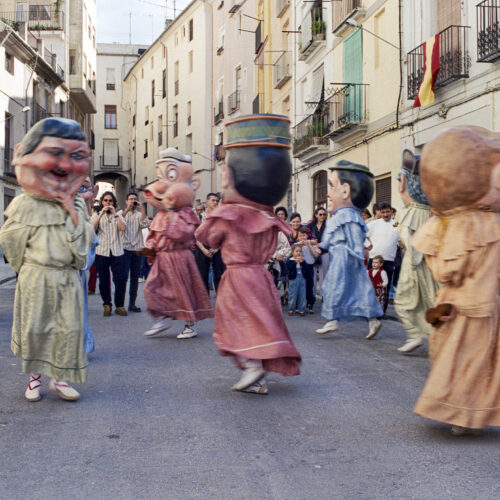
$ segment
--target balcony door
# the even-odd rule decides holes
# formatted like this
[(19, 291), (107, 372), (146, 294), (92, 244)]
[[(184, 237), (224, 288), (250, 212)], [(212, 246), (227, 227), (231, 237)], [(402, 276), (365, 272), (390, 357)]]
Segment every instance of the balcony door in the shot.
[(438, 27), (437, 32), (440, 32), (448, 27), (452, 25), (461, 25), (461, 8), (462, 0), (437, 0), (437, 19)]
[[(363, 78), (362, 29), (357, 29), (343, 42), (343, 83), (348, 84), (363, 84)], [(363, 115), (363, 91), (361, 85), (353, 85), (346, 88), (343, 97), (343, 111), (339, 117), (340, 126), (350, 123), (362, 121)]]

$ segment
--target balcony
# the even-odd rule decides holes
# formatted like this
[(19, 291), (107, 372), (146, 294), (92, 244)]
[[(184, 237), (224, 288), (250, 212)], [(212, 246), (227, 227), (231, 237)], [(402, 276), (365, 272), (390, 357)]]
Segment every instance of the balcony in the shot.
[(328, 106), (321, 112), (316, 112), (306, 118), (296, 126), (294, 131), (293, 156), (298, 158), (305, 163), (311, 163), (320, 161), (328, 156), (329, 146), (329, 140), (327, 136), (329, 134), (331, 125)]
[(284, 52), (277, 60), (274, 65), (273, 70), (273, 88), (278, 89), (285, 85), (285, 83), (291, 79), (291, 71), (290, 56), (289, 52)]
[(100, 158), (100, 165), (101, 169), (105, 170), (110, 169), (119, 169), (123, 168), (123, 158), (122, 156), (118, 156), (113, 158), (107, 157), (101, 155)]
[(214, 108), (214, 125), (216, 125), (222, 121), (224, 117), (223, 108), (223, 100), (221, 100), (216, 108)]
[[(440, 32), (440, 44), (439, 51), (440, 67), (434, 87), (436, 89), (443, 87), (459, 79), (468, 78), (471, 61), (467, 48), (467, 26), (462, 26), (452, 25)], [(408, 88), (408, 99), (415, 99), (417, 95), (424, 73), (424, 45), (422, 44), (407, 54), (408, 76), (407, 84)]]
[(332, 95), (328, 99), (326, 103), (329, 110), (329, 115), (332, 119), (331, 127), (328, 136), (334, 140), (344, 139), (355, 134), (364, 133), (367, 128), (366, 97), (366, 85), (352, 83), (335, 88)]
[(477, 33), (477, 62), (492, 62), (500, 57), (500, 26), (499, 22), (500, 14), (500, 0), (485, 0), (476, 5)]
[(290, 0), (276, 0), (276, 14), (278, 18), (282, 17), (286, 10), (290, 5)]
[(6, 175), (15, 176), (15, 170), (13, 166), (12, 165), (13, 153), (13, 149), (11, 148), (3, 148), (3, 174)]
[(51, 116), (49, 112), (41, 106), (39, 104), (35, 103), (34, 105), (33, 103), (31, 125), (33, 125), (39, 121), (50, 116)]
[(77, 105), (83, 113), (96, 113), (96, 97), (94, 89), (95, 89), (95, 80), (88, 80), (81, 70), (75, 74), (70, 74), (69, 77), (70, 97)]
[(240, 92), (241, 91), (237, 90), (236, 91), (229, 95), (228, 98), (228, 114), (232, 114), (236, 112), (236, 111), (240, 109)]
[(350, 25), (346, 23), (347, 19), (352, 18), (359, 22), (366, 12), (361, 9), (362, 0), (341, 0), (340, 2), (336, 1), (333, 5), (333, 33), (338, 36), (340, 36), (349, 29)]
[(325, 43), (326, 36), (326, 24), (322, 17), (322, 10), (321, 6), (314, 6), (311, 10), (304, 18), (301, 25), (301, 35), (299, 60), (306, 60), (311, 53), (315, 51), (317, 47), (327, 44)]
[(27, 23), (27, 29), (33, 31), (59, 31), (64, 30), (65, 21), (64, 14), (61, 10), (56, 8), (55, 5), (30, 5), (29, 10), (20, 10), (16, 12), (0, 12), (0, 19), (11, 26), (16, 31), (20, 30), (21, 23)]

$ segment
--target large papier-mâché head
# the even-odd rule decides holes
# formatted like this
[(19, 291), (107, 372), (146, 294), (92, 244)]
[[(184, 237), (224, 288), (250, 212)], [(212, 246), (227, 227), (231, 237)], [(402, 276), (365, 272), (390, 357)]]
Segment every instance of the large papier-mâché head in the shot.
[(15, 147), (13, 164), (15, 168), (17, 180), (25, 192), (34, 196), (47, 199), (54, 199), (62, 192), (75, 195), (89, 173), (90, 150), (85, 137), (77, 121), (61, 118), (47, 118), (36, 123), (28, 132), (20, 143)]
[(198, 188), (200, 184), (199, 178), (194, 173), (190, 156), (184, 155), (174, 148), (169, 148), (160, 152), (160, 157), (156, 163), (156, 172), (157, 180), (145, 187), (145, 197), (147, 202), (159, 210), (165, 210), (172, 209), (177, 210), (188, 206), (192, 206), (195, 196), (195, 192)]

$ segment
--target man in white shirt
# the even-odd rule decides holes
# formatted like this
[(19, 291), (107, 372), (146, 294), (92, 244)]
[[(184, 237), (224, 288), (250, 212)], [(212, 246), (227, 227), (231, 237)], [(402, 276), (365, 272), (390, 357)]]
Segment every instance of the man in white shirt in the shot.
[[(387, 289), (386, 296), (388, 296), (389, 288), (392, 281), (392, 277), (394, 270), (394, 262), (397, 250), (399, 238), (397, 230), (393, 225), (391, 208), (388, 203), (381, 203), (379, 206), (382, 218), (371, 221), (368, 225), (368, 230), (367, 237), (371, 244), (369, 248), (369, 266), (371, 269), (371, 262), (372, 258), (378, 255), (382, 256), (384, 260), (383, 268), (387, 273), (389, 283)], [(387, 300), (383, 311), (385, 312), (387, 308)]]
[(138, 283), (142, 260), (141, 256), (136, 253), (136, 250), (140, 250), (144, 248), (144, 241), (142, 233), (142, 229), (148, 226), (148, 221), (144, 209), (139, 201), (136, 193), (131, 192), (127, 194), (126, 203), (126, 208), (118, 213), (125, 219), (126, 226), (125, 230), (122, 234), (122, 238), (124, 251), (124, 258), (126, 278), (130, 277), (129, 286), (129, 304), (128, 311), (135, 312), (141, 312), (141, 309), (135, 305), (138, 287)]

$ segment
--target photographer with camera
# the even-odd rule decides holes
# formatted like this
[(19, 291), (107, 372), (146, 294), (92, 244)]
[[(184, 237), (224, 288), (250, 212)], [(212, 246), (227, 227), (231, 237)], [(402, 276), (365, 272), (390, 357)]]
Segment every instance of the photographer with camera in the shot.
[(125, 219), (126, 227), (123, 233), (123, 241), (125, 265), (125, 281), (130, 277), (129, 288), (129, 304), (128, 311), (135, 312), (141, 312), (141, 309), (135, 305), (137, 294), (139, 277), (141, 266), (142, 257), (136, 253), (136, 250), (140, 250), (144, 248), (144, 242), (142, 233), (142, 229), (148, 226), (149, 222), (142, 204), (139, 203), (137, 194), (133, 192), (128, 192), (126, 199), (126, 208), (118, 213)]
[(96, 250), (95, 264), (98, 272), (100, 293), (103, 300), (104, 316), (110, 316), (112, 312), (109, 269), (111, 269), (115, 291), (115, 313), (123, 317), (128, 315), (124, 307), (124, 303), (127, 275), (125, 271), (125, 260), (121, 234), (126, 228), (126, 223), (122, 216), (116, 213), (117, 199), (111, 191), (106, 191), (101, 197), (101, 209), (99, 214), (94, 214), (91, 219), (100, 242)]

